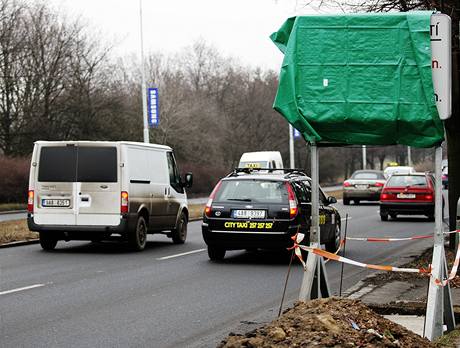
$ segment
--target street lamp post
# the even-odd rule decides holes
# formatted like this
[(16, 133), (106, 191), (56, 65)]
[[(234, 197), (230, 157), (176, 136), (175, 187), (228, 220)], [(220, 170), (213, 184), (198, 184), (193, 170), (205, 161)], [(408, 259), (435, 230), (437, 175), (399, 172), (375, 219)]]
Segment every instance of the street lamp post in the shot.
[(143, 38), (143, 25), (142, 4), (142, 0), (139, 0), (140, 18), (140, 39), (141, 61), (141, 90), (142, 96), (143, 118), (143, 123), (144, 127), (143, 132), (143, 137), (144, 143), (150, 143), (149, 134), (148, 122), (147, 107), (146, 85), (145, 76), (144, 55)]

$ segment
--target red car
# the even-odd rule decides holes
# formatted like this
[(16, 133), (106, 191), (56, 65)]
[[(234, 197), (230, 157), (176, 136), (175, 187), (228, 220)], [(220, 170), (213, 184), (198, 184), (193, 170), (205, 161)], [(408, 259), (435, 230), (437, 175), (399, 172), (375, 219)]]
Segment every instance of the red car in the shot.
[(434, 179), (430, 174), (420, 173), (413, 173), (411, 174), (395, 174), (390, 177), (386, 183), (380, 195), (380, 216), (382, 221), (387, 221), (389, 215), (392, 219), (396, 219), (397, 215), (426, 215), (430, 221), (434, 221), (435, 193)]

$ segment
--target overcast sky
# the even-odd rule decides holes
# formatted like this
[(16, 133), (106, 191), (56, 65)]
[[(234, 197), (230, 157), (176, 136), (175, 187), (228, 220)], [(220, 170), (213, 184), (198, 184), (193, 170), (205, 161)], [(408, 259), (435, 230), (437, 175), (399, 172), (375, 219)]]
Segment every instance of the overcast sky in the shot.
[[(269, 35), (278, 29), (285, 20), (296, 13), (300, 9), (302, 0), (152, 0), (143, 0), (144, 42), (145, 52), (158, 51), (165, 53), (176, 52), (198, 40), (202, 39), (216, 47), (222, 54), (236, 57), (242, 64), (278, 70), (282, 60), (282, 55), (269, 39)], [(114, 53), (118, 55), (139, 54), (140, 49), (139, 20), (139, 0), (52, 0), (51, 2), (58, 9), (71, 17), (81, 15), (88, 22), (102, 33), (102, 37), (110, 42), (118, 42)], [(316, 12), (312, 9), (308, 9), (312, 13)]]

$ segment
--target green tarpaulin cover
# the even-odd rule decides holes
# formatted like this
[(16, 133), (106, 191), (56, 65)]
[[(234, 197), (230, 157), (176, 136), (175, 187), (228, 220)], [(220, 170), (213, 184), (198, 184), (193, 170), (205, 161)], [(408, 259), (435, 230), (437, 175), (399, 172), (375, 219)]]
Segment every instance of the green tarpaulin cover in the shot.
[(300, 16), (288, 19), (279, 30), (271, 35), (271, 39), (285, 55), (280, 74), (280, 80), (274, 106), (309, 142), (347, 144), (384, 145), (402, 144), (418, 147), (430, 147), (441, 143), (445, 133), (435, 105), (431, 68), (430, 23), (431, 12), (421, 11), (407, 13)]

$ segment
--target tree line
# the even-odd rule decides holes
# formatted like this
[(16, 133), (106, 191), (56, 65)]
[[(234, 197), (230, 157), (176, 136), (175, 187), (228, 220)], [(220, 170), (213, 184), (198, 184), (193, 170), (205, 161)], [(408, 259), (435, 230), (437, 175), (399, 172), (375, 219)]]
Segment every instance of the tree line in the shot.
[[(0, 0), (0, 152), (7, 157), (28, 157), (36, 140), (119, 140), (142, 141), (142, 129), (141, 74), (140, 63), (135, 56), (114, 57), (110, 45), (97, 36), (79, 19), (71, 18), (56, 11), (44, 2), (20, 0)], [(174, 148), (181, 170), (195, 172), (195, 192), (207, 193), (219, 178), (236, 166), (243, 151), (280, 150), (288, 167), (288, 124), (272, 107), (278, 83), (278, 72), (245, 66), (233, 58), (224, 56), (205, 42), (198, 41), (174, 54), (149, 53), (146, 57), (147, 86), (159, 88), (160, 125), (150, 130), (151, 142), (168, 145)], [(340, 181), (362, 166), (361, 148), (321, 148), (320, 172), (323, 183)], [(397, 146), (390, 148), (368, 148), (368, 168), (382, 169), (390, 159), (406, 163), (406, 147)], [(304, 140), (296, 140), (296, 167), (309, 168), (308, 152)], [(432, 157), (429, 150), (415, 150), (413, 156), (414, 162), (422, 163)]]

